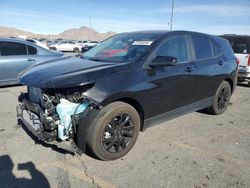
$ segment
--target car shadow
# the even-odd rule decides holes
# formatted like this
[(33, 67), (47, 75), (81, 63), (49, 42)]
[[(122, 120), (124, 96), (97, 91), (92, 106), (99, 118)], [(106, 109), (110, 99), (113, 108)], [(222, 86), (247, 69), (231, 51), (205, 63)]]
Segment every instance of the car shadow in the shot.
[(0, 89), (10, 88), (14, 87), (23, 86), (22, 84), (11, 84), (13, 85), (8, 85), (0, 86)]
[[(36, 144), (39, 144), (45, 147), (52, 149), (52, 150), (61, 154), (69, 154), (73, 156), (74, 155), (82, 155), (80, 154), (76, 154), (72, 152), (67, 151), (63, 149), (57, 147), (57, 146), (50, 144), (44, 142), (39, 140), (38, 138), (31, 133), (23, 123), (22, 121), (18, 121), (18, 126), (21, 126), (23, 129), (31, 138)], [(99, 160), (90, 150), (87, 146), (85, 152), (81, 153), (84, 154), (85, 154), (90, 157), (94, 159)]]
[(17, 165), (17, 169), (21, 171), (28, 171), (31, 177), (31, 179), (23, 178), (18, 178), (12, 173), (13, 167), (14, 169), (14, 164), (12, 160), (9, 155), (2, 155), (4, 156), (0, 156), (0, 188), (21, 187), (19, 188), (23, 187), (30, 188), (28, 187), (41, 188), (50, 188), (50, 185), (47, 179), (43, 173), (38, 170), (34, 164), (35, 163), (30, 162), (24, 163), (20, 163)]
[(237, 83), (237, 86), (245, 87), (249, 88), (248, 84), (246, 83)]
[(39, 144), (43, 146), (51, 149), (62, 154), (67, 154), (74, 155), (74, 153), (67, 151), (63, 149), (57, 147), (57, 146), (50, 144), (44, 142), (40, 140), (30, 132), (27, 128), (22, 122), (23, 121), (18, 121), (18, 123), (17, 124), (23, 128), (23, 129), (31, 138), (36, 144)]

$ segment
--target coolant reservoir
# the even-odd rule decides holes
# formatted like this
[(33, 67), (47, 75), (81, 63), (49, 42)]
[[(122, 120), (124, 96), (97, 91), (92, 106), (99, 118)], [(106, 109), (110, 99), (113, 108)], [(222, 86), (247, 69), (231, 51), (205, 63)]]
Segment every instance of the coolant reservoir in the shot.
[(68, 138), (68, 132), (70, 131), (72, 123), (71, 117), (72, 115), (81, 113), (86, 110), (87, 106), (88, 108), (89, 103), (90, 102), (86, 101), (82, 103), (73, 103), (67, 100), (62, 98), (61, 100), (60, 98), (60, 103), (56, 106), (56, 110), (59, 116), (60, 120), (60, 122), (58, 126), (58, 137), (62, 140), (64, 140)]

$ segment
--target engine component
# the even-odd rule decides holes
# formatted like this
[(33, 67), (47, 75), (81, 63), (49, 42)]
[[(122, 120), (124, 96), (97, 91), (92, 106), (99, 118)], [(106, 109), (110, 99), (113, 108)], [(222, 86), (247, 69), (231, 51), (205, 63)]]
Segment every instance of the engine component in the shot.
[(64, 140), (68, 138), (69, 136), (69, 132), (71, 131), (72, 125), (72, 121), (71, 116), (77, 114), (79, 114), (85, 111), (89, 105), (89, 101), (87, 100), (81, 103), (73, 103), (67, 100), (62, 98), (61, 100), (60, 98), (60, 103), (56, 106), (56, 110), (60, 118), (60, 120), (58, 126), (58, 137), (62, 140)]

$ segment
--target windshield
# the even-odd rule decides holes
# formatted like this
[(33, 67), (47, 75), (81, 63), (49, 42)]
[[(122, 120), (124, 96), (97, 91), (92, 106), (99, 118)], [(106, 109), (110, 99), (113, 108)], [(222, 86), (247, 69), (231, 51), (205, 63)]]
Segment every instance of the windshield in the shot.
[(84, 58), (96, 61), (113, 62), (123, 63), (127, 62), (131, 62), (138, 58), (143, 56), (147, 51), (155, 40), (161, 35), (157, 34), (152, 34), (132, 33), (123, 33), (125, 34), (120, 34), (110, 38), (97, 45), (95, 47), (84, 53)]

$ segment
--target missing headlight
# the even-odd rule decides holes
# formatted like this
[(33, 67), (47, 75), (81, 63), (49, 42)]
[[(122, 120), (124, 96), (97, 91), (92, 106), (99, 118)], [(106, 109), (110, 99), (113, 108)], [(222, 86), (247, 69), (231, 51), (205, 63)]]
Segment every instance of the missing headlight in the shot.
[(84, 100), (84, 96), (83, 93), (90, 89), (92, 86), (93, 88), (94, 83), (89, 83), (91, 84), (88, 84), (81, 86), (69, 88), (65, 88), (49, 89), (43, 90), (44, 92), (44, 97), (45, 101), (50, 101), (55, 105), (59, 103), (61, 98), (67, 99), (69, 101), (74, 103), (78, 103)]

